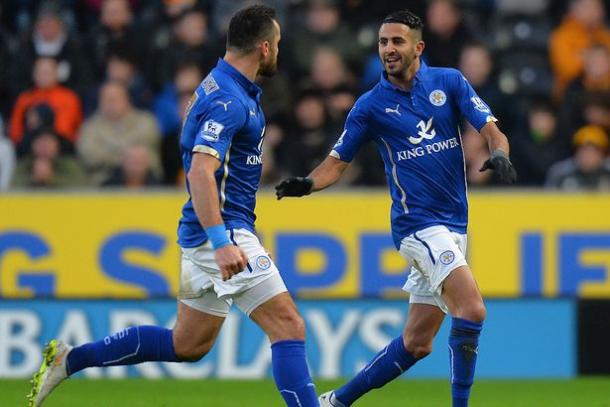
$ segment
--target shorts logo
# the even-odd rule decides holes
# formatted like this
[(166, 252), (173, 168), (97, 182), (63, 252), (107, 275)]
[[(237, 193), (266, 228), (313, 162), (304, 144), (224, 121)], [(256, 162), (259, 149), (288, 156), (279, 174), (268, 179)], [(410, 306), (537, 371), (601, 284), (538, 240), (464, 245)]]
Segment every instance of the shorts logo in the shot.
[(270, 268), (271, 264), (271, 260), (266, 256), (262, 255), (256, 258), (256, 265), (258, 269), (262, 270), (266, 270)]
[(441, 90), (436, 90), (432, 91), (429, 96), (429, 100), (434, 106), (438, 106), (438, 107), (442, 106), (446, 103), (447, 97), (445, 93)]
[(206, 141), (214, 142), (218, 141), (220, 134), (224, 128), (224, 125), (213, 120), (209, 120), (204, 123), (203, 129), (201, 132), (203, 139), (208, 140)]
[(441, 254), (439, 257), (441, 263), (445, 265), (449, 265), (450, 264), (454, 261), (455, 257), (455, 255), (451, 250), (447, 250), (442, 253)]

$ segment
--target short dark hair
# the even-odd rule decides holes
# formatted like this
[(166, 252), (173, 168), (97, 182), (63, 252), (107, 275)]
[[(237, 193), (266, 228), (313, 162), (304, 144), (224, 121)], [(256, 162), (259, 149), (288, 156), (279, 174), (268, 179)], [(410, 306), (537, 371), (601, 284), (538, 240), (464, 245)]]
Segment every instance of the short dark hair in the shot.
[(396, 23), (403, 24), (407, 26), (411, 29), (419, 32), (420, 33), (422, 32), (424, 25), (420, 17), (419, 17), (407, 9), (403, 10), (396, 11), (386, 16), (382, 23), (383, 24), (392, 23)]
[(227, 35), (227, 48), (237, 50), (243, 53), (248, 53), (255, 49), (257, 43), (262, 40), (271, 39), (273, 32), (274, 22), (276, 14), (273, 8), (263, 5), (253, 5), (237, 12), (231, 19)]

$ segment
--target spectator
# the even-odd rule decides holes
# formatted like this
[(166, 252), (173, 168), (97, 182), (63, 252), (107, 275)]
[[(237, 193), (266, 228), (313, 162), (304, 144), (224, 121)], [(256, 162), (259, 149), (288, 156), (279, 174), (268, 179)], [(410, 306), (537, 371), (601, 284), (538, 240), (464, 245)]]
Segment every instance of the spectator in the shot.
[(327, 155), (335, 141), (338, 133), (331, 131), (329, 124), (328, 117), (322, 93), (315, 90), (305, 90), (295, 103), (292, 122), (289, 126), (288, 136), (284, 138), (278, 149), (280, 149), (279, 160), (278, 164), (293, 175), (307, 174), (321, 162)]
[(537, 103), (528, 108), (526, 128), (521, 131), (512, 131), (511, 144), (511, 159), (518, 173), (517, 183), (521, 185), (534, 186), (540, 186), (544, 185), (546, 175), (551, 165), (568, 156), (570, 152), (558, 137), (557, 115), (548, 103)]
[[(0, 25), (0, 114), (6, 117), (10, 114), (11, 104), (13, 100), (11, 92), (12, 86), (11, 86), (9, 74), (14, 62), (12, 58), (13, 50), (14, 46), (12, 36)], [(1, 6), (0, 8), (0, 16), (2, 13)]]
[(0, 191), (6, 190), (12, 178), (15, 165), (15, 152), (12, 143), (4, 136), (4, 126), (1, 116), (0, 118)]
[(583, 71), (580, 77), (571, 82), (566, 91), (561, 110), (561, 126), (563, 133), (564, 140), (568, 143), (571, 134), (578, 128), (586, 124), (582, 109), (585, 101), (586, 94), (592, 92), (610, 92), (610, 50), (603, 46), (595, 45), (584, 51), (584, 60)]
[(580, 190), (610, 190), (610, 159), (606, 158), (606, 154), (608, 149), (608, 136), (602, 128), (595, 126), (584, 126), (575, 133), (573, 141), (577, 148), (574, 156), (558, 163), (552, 166), (549, 170), (546, 185), (547, 187), (573, 191)]
[(352, 86), (353, 78), (339, 52), (329, 47), (319, 47), (315, 52), (311, 62), (310, 77), (305, 80), (302, 87), (312, 89), (321, 94), (325, 102), (325, 110), (328, 115), (329, 123), (334, 130), (338, 131), (343, 126), (345, 117), (355, 101), (355, 93)]
[(506, 97), (499, 88), (494, 70), (493, 60), (489, 50), (486, 46), (480, 43), (471, 43), (464, 46), (461, 52), (458, 65), (459, 69), (475, 90), (478, 95), (493, 109), (494, 115), (498, 118), (500, 123), (506, 132), (510, 134), (516, 119), (514, 112), (514, 106), (511, 106)]
[(426, 17), (426, 24), (423, 35), (426, 45), (424, 52), (424, 58), (431, 66), (448, 67), (453, 67), (457, 66), (462, 49), (468, 43), (473, 42), (473, 35), (464, 23), (462, 16), (454, 1), (450, 0), (432, 0), (427, 10)]
[(172, 135), (180, 130), (182, 119), (182, 113), (180, 101), (180, 96), (183, 94), (191, 95), (199, 85), (203, 78), (203, 74), (197, 63), (193, 62), (187, 62), (177, 67), (173, 80), (165, 85), (162, 92), (157, 97), (154, 103), (154, 111), (161, 133), (165, 137)]
[[(133, 57), (125, 50), (117, 50), (109, 56), (106, 67), (106, 81), (117, 81), (123, 83), (127, 88), (129, 92), (131, 100), (134, 106), (141, 109), (150, 109), (153, 103), (154, 95), (144, 78), (140, 73)], [(93, 88), (89, 91), (85, 100), (85, 110), (87, 117), (95, 110), (97, 103), (99, 87), (96, 83)]]
[(24, 135), (24, 124), (26, 112), (33, 106), (42, 103), (47, 104), (52, 110), (54, 114), (54, 129), (63, 138), (73, 144), (77, 137), (77, 132), (82, 120), (81, 103), (76, 93), (58, 83), (58, 65), (54, 59), (47, 57), (41, 57), (36, 60), (33, 71), (34, 88), (19, 95), (11, 116), (9, 133), (10, 137), (17, 146), (21, 143)]
[(150, 152), (152, 167), (155, 174), (160, 176), (159, 144), (160, 138), (154, 116), (147, 112), (136, 109), (132, 106), (126, 86), (119, 82), (108, 82), (100, 89), (98, 109), (95, 114), (84, 123), (77, 146), (77, 152), (90, 174), (93, 182), (98, 186), (108, 178), (115, 167), (119, 166), (127, 146), (135, 143), (147, 146)]
[(203, 11), (195, 10), (190, 10), (183, 13), (175, 22), (173, 39), (167, 47), (156, 50), (154, 57), (155, 63), (151, 65), (150, 77), (156, 90), (173, 79), (177, 67), (186, 62), (194, 61), (204, 73), (212, 69), (223, 52), (215, 41), (211, 41), (209, 37), (207, 16)]
[(110, 56), (114, 54), (118, 51), (126, 51), (126, 54), (131, 56), (136, 66), (141, 67), (143, 63), (144, 44), (135, 25), (131, 8), (128, 0), (104, 0), (101, 6), (99, 22), (91, 31), (87, 38), (87, 50), (90, 54), (90, 59), (93, 64), (95, 75), (98, 80), (103, 80), (106, 73), (107, 62)]
[(583, 109), (584, 121), (587, 123), (603, 127), (607, 134), (610, 134), (610, 92), (592, 92), (586, 94), (584, 97)]
[(157, 121), (162, 134), (161, 147), (161, 159), (163, 170), (163, 183), (169, 185), (176, 185), (180, 171), (182, 167), (181, 153), (179, 148), (179, 144), (181, 125), (186, 107), (193, 93), (200, 83), (202, 79), (202, 73), (197, 64), (190, 63), (179, 66), (175, 76), (174, 82), (166, 85), (163, 92), (156, 100), (154, 109)]
[[(51, 107), (43, 102), (32, 106), (27, 111), (25, 115), (24, 130), (24, 136), (18, 146), (17, 153), (18, 158), (31, 153), (31, 146), (34, 135), (38, 133), (41, 129), (53, 129), (55, 122), (55, 115)], [(62, 137), (60, 139), (60, 149), (62, 154), (74, 155), (74, 144)]]
[(313, 86), (323, 91), (329, 91), (344, 84), (349, 75), (344, 61), (339, 53), (335, 49), (327, 47), (320, 47), (314, 51), (313, 57), (310, 63), (311, 82)]
[(153, 172), (151, 165), (151, 157), (149, 148), (144, 145), (135, 144), (127, 146), (123, 154), (120, 167), (117, 167), (103, 184), (103, 186), (110, 187), (125, 187), (131, 189), (137, 189), (159, 185), (159, 181)]
[(86, 176), (84, 171), (75, 158), (61, 153), (60, 144), (60, 136), (55, 133), (52, 129), (42, 129), (35, 134), (32, 141), (32, 146), (31, 155), (24, 157), (18, 162), (12, 184), (15, 187), (74, 187), (86, 185)]
[(339, 129), (343, 126), (346, 118), (349, 112), (353, 106), (356, 100), (353, 90), (347, 85), (340, 85), (330, 90), (330, 91), (326, 96), (326, 105), (329, 116), (334, 128)]
[(584, 67), (584, 52), (595, 44), (601, 44), (610, 51), (610, 31), (605, 24), (605, 8), (602, 0), (571, 0), (569, 9), (562, 22), (552, 33), (550, 39), (550, 60), (555, 78), (555, 86), (554, 93), (557, 99), (561, 99), (568, 84), (582, 74)]
[(313, 59), (319, 48), (323, 47), (337, 50), (342, 60), (346, 62), (352, 68), (357, 68), (361, 63), (364, 52), (355, 39), (355, 35), (347, 25), (341, 22), (340, 11), (336, 1), (330, 0), (310, 0), (306, 11), (304, 27), (299, 27), (293, 38), (293, 43), (290, 48), (294, 72), (299, 76), (303, 76), (308, 73)]
[(139, 16), (143, 25), (144, 37), (147, 38), (148, 47), (146, 51), (150, 62), (153, 63), (152, 58), (157, 51), (167, 48), (170, 44), (173, 34), (173, 26), (178, 17), (185, 12), (198, 6), (198, 0), (165, 0), (161, 1), (147, 2), (144, 7)]
[(92, 80), (91, 68), (77, 39), (71, 36), (62, 18), (61, 11), (54, 2), (47, 2), (40, 5), (33, 32), (30, 37), (24, 38), (18, 46), (18, 51), (12, 69), (11, 80), (15, 95), (30, 86), (31, 69), (37, 59), (43, 57), (53, 58), (58, 62), (57, 76), (59, 83), (81, 92)]

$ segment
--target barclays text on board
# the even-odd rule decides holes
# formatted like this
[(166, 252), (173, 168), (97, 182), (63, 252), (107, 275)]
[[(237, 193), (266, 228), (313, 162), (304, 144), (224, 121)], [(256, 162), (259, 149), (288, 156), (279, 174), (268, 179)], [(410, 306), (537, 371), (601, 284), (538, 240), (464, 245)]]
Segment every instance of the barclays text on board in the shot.
[[(42, 346), (54, 336), (75, 344), (101, 339), (106, 335), (134, 325), (159, 324), (172, 327), (175, 319), (175, 301), (169, 300), (127, 301), (0, 300), (0, 377), (26, 377), (39, 367)], [(477, 377), (532, 377), (573, 377), (576, 372), (575, 304), (570, 300), (492, 300), (488, 302), (488, 322), (481, 340), (479, 361)], [(405, 300), (301, 300), (298, 304), (306, 322), (308, 334), (308, 356), (313, 375), (322, 378), (333, 378), (352, 375), (393, 338), (400, 334), (408, 306)], [(128, 376), (192, 378), (218, 377), (225, 378), (257, 378), (270, 376), (271, 358), (268, 341), (256, 326), (236, 310), (225, 322), (220, 336), (211, 353), (196, 364), (148, 363), (138, 366), (88, 370), (83, 373), (88, 377), (108, 377), (119, 378)], [(450, 323), (446, 321), (434, 342), (435, 351), (409, 371), (408, 377), (446, 377), (448, 353), (446, 343)], [(506, 335), (506, 328), (515, 325), (528, 332), (527, 336)], [(520, 349), (517, 353), (506, 349)]]

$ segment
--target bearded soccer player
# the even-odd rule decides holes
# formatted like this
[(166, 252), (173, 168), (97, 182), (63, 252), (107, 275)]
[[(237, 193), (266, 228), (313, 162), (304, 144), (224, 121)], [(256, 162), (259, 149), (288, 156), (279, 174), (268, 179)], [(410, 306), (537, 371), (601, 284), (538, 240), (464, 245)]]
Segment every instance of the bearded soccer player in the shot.
[(386, 16), (379, 31), (379, 54), (385, 70), (377, 86), (359, 98), (347, 118), (344, 131), (328, 157), (306, 177), (294, 177), (283, 181), (276, 187), (278, 199), (288, 196), (302, 196), (328, 187), (339, 179), (360, 147), (369, 140), (375, 143), (383, 160), (392, 199), (391, 219), (392, 233), (396, 247), (412, 266), (404, 290), (410, 293), (409, 313), (403, 333), (384, 348), (348, 384), (320, 396), (321, 406), (348, 407), (370, 390), (381, 387), (406, 371), (431, 352), (432, 341), (448, 312), (453, 318), (449, 340), (452, 398), (454, 407), (467, 407), (474, 374), (478, 351), (478, 342), (486, 311), (480, 292), (466, 261), (467, 200), (464, 160), (459, 129), (462, 116), (469, 121), (487, 141), (491, 155), (480, 170), (493, 170), (504, 182), (513, 183), (517, 175), (508, 157), (509, 149), (507, 138), (499, 129), (489, 107), (480, 99), (460, 72), (454, 69), (429, 67), (419, 59), (424, 49), (421, 19), (408, 11), (399, 11)]
[(276, 70), (280, 29), (273, 9), (258, 4), (240, 11), (230, 21), (226, 54), (195, 91), (188, 108), (181, 135), (181, 149), (190, 197), (183, 208), (178, 230), (182, 259), (177, 321), (173, 330), (152, 326), (131, 327), (96, 342), (76, 347), (54, 340), (45, 349), (43, 365), (35, 376), (29, 404), (38, 407), (51, 391), (65, 378), (86, 368), (136, 364), (147, 361), (188, 362), (199, 360), (210, 351), (233, 302), (265, 331), (271, 342), (273, 373), (278, 388), (287, 405), (305, 407), (320, 406), (305, 358), (304, 324), (273, 262), (255, 235), (254, 222), (255, 197), (261, 174), (265, 118), (260, 105), (261, 89), (253, 82), (258, 75), (272, 75)]

